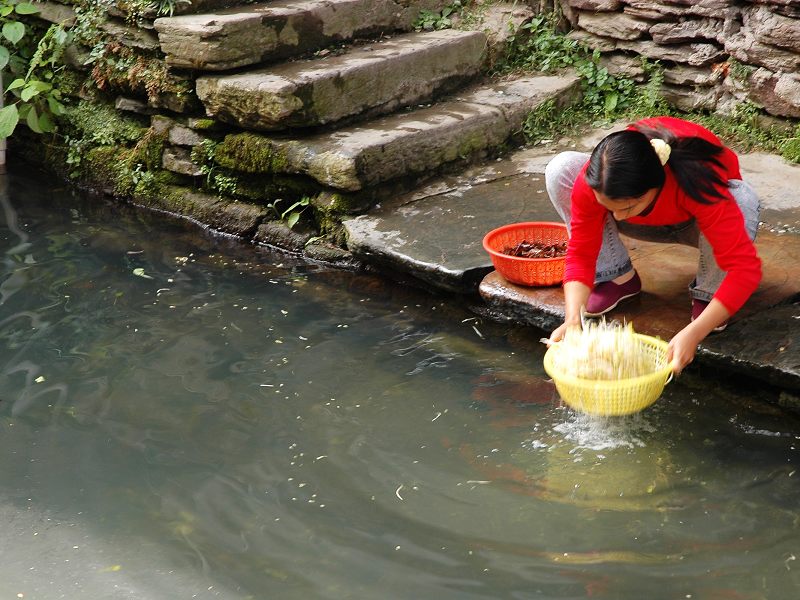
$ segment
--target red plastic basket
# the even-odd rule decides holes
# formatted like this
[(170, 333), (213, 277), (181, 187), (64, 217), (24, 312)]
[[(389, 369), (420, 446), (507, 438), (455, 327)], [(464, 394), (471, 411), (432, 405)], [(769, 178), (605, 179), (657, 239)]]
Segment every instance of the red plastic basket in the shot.
[(568, 241), (568, 232), (564, 223), (548, 222), (524, 222), (506, 225), (493, 230), (486, 234), (483, 240), (483, 247), (490, 255), (494, 267), (504, 278), (513, 283), (526, 286), (548, 286), (560, 284), (563, 278), (565, 263), (565, 257), (545, 258), (527, 258), (508, 255), (503, 253), (504, 249), (525, 241), (536, 244), (548, 245), (562, 243)]

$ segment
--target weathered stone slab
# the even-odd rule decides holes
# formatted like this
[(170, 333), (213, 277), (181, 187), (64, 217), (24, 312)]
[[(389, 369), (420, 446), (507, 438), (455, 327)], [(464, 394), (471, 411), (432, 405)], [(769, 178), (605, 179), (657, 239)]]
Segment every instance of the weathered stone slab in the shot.
[(66, 27), (72, 27), (75, 23), (76, 16), (74, 8), (66, 5), (54, 2), (46, 2), (41, 2), (34, 4), (39, 11), (35, 16), (54, 24), (60, 24)]
[(587, 11), (617, 11), (622, 5), (621, 0), (568, 0), (568, 3), (572, 8)]
[(312, 237), (312, 233), (308, 232), (300, 232), (288, 227), (283, 221), (270, 221), (259, 225), (256, 233), (253, 239), (258, 243), (275, 246), (293, 252), (302, 252), (307, 243)]
[(249, 237), (270, 212), (266, 208), (244, 202), (234, 202), (223, 200), (215, 196), (174, 186), (170, 186), (163, 196), (144, 198), (135, 198), (136, 201), (146, 206), (193, 219), (218, 231), (244, 237)]
[(688, 1), (682, 4), (653, 1), (655, 0), (625, 0), (626, 5), (634, 9), (645, 11), (649, 13), (657, 12), (668, 17), (683, 17), (692, 15), (721, 18), (732, 18), (739, 10), (734, 2), (717, 2), (717, 0), (710, 0)]
[(201, 77), (197, 81), (197, 93), (208, 114), (247, 129), (269, 130), (325, 124), (355, 115), (388, 113), (399, 107), (427, 101), (436, 94), (450, 89), (478, 73), (486, 43), (485, 34), (475, 31), (446, 30), (402, 35), (387, 41), (358, 47), (342, 55), (321, 59), (291, 62), (273, 67), (234, 75)]
[(800, 6), (798, 6), (797, 0), (748, 0), (751, 2), (757, 4), (767, 5), (775, 12), (791, 18), (800, 18)]
[(204, 142), (208, 138), (200, 134), (188, 127), (180, 124), (175, 124), (169, 129), (168, 140), (170, 143), (178, 146), (191, 147), (197, 146)]
[(191, 162), (190, 153), (186, 148), (172, 147), (164, 147), (162, 155), (162, 167), (167, 170), (178, 174), (197, 177), (203, 174), (199, 166)]
[(677, 65), (664, 70), (664, 82), (670, 84), (678, 86), (711, 86), (721, 81), (724, 77), (723, 70), (712, 67), (693, 67), (685, 65)]
[(773, 12), (764, 5), (743, 10), (743, 23), (745, 27), (751, 30), (756, 40), (764, 44), (781, 47), (796, 52), (800, 52), (800, 19), (787, 17)]
[(604, 67), (613, 75), (631, 79), (635, 81), (644, 81), (645, 77), (645, 72), (641, 61), (638, 57), (625, 53), (610, 53), (602, 54), (600, 58), (600, 65)]
[(157, 110), (147, 105), (149, 104), (138, 99), (121, 96), (116, 98), (114, 106), (117, 110), (129, 112), (142, 115), (153, 115)]
[(624, 13), (597, 13), (579, 12), (578, 17), (578, 26), (583, 29), (595, 35), (621, 40), (635, 40), (642, 37), (651, 27), (652, 23), (634, 18)]
[(662, 22), (675, 19), (670, 16), (665, 14), (655, 9), (650, 8), (636, 7), (625, 5), (623, 9), (623, 12), (635, 18)]
[(281, 1), (240, 7), (204, 14), (159, 18), (154, 23), (164, 53), (170, 66), (212, 71), (225, 70), (300, 54), (338, 42), (379, 33), (410, 29), (421, 9), (438, 10), (446, 4), (446, 0), (425, 0), (408, 5), (400, 0), (283, 0)]
[(702, 66), (723, 60), (725, 56), (723, 50), (714, 44), (704, 43), (665, 45), (656, 44), (649, 41), (639, 41), (635, 42), (625, 41), (618, 41), (617, 49), (633, 51), (653, 60), (666, 60), (694, 66)]
[(800, 54), (780, 49), (774, 46), (764, 44), (755, 39), (753, 32), (748, 29), (743, 29), (727, 39), (725, 43), (725, 50), (732, 56), (741, 62), (765, 67), (774, 72), (795, 72), (800, 71)]
[[(250, 165), (251, 172), (281, 172), (307, 175), (328, 186), (348, 191), (355, 191), (404, 176), (429, 172), (439, 166), (503, 144), (519, 130), (529, 111), (550, 98), (566, 104), (577, 92), (578, 78), (567, 76), (530, 76), (474, 88), (459, 96), (413, 112), (397, 114), (363, 124), (298, 140), (284, 140), (248, 135), (248, 146), (260, 145), (260, 161)], [(228, 158), (231, 169), (246, 163), (234, 151)], [(235, 140), (226, 138), (222, 148), (232, 147)]]
[(771, 308), (733, 324), (721, 335), (708, 337), (702, 344), (699, 357), (704, 363), (720, 367), (733, 372), (745, 372), (749, 375), (777, 386), (794, 390), (800, 390), (800, 304), (793, 303)]
[(749, 94), (750, 98), (763, 106), (770, 114), (794, 118), (800, 118), (800, 75), (793, 73), (775, 73), (763, 68), (759, 68), (749, 78), (750, 87)]
[(671, 105), (681, 110), (688, 112), (699, 110), (714, 110), (722, 92), (721, 90), (715, 87), (689, 87), (664, 84), (661, 89), (662, 94), (667, 102)]
[(684, 19), (677, 22), (655, 24), (649, 29), (654, 42), (661, 44), (670, 44), (692, 42), (699, 40), (712, 40), (724, 42), (725, 34), (725, 21), (720, 19), (706, 18)]
[(158, 38), (153, 32), (137, 27), (128, 26), (123, 23), (112, 20), (106, 20), (99, 26), (104, 32), (123, 45), (129, 47), (150, 52), (158, 51), (160, 47)]
[(499, 320), (521, 323), (537, 327), (547, 332), (551, 331), (563, 323), (565, 317), (563, 292), (560, 286), (545, 288), (533, 288), (515, 285), (507, 281), (497, 271), (492, 271), (479, 283), (479, 294), (489, 309), (490, 315)]
[(348, 247), (355, 256), (365, 262), (389, 267), (392, 271), (410, 275), (436, 288), (458, 293), (476, 293), (480, 281), (492, 268), (490, 257), (482, 248), (482, 239), (488, 231), (508, 223), (529, 220), (559, 220), (544, 191), (543, 178), (524, 174), (498, 179), (472, 186), (459, 187), (447, 193), (413, 198), (399, 206), (385, 206), (370, 213), (344, 222)]
[(615, 40), (595, 35), (587, 31), (577, 30), (568, 32), (567, 37), (582, 43), (591, 49), (601, 52), (611, 52), (617, 49), (617, 44)]

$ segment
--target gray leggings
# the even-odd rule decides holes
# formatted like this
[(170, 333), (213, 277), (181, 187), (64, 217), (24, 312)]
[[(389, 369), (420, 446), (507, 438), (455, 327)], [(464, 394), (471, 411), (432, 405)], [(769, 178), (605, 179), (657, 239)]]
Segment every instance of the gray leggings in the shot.
[[(613, 280), (633, 268), (628, 251), (620, 239), (619, 231), (632, 238), (646, 241), (683, 244), (699, 248), (700, 254), (696, 279), (689, 286), (691, 297), (709, 302), (727, 274), (717, 266), (711, 246), (701, 233), (694, 219), (676, 225), (662, 226), (647, 226), (615, 221), (609, 212), (604, 225), (602, 245), (598, 256), (595, 279), (596, 283)], [(569, 228), (571, 219), (571, 196), (573, 185), (580, 171), (589, 159), (590, 154), (568, 151), (556, 155), (548, 164), (545, 171), (546, 188), (554, 207)], [(759, 218), (760, 202), (756, 193), (749, 184), (741, 180), (728, 180), (728, 187), (743, 214), (747, 231), (751, 239), (755, 239)]]

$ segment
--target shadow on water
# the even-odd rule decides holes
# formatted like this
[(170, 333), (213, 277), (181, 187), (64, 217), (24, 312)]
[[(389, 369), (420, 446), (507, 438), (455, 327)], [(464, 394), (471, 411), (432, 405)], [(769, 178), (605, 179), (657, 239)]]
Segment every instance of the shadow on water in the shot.
[(688, 373), (669, 385), (660, 402), (638, 416), (597, 422), (562, 407), (542, 368), (541, 332), (484, 322), (450, 302), (375, 278), (302, 262), (201, 231), (193, 225), (71, 194), (32, 174), (19, 174), (3, 193), (3, 266), (0, 275), (0, 451), (0, 516), (5, 524), (0, 544), (0, 592), (35, 598), (437, 598), (773, 599), (794, 597), (798, 584), (798, 418), (763, 401), (771, 392)]

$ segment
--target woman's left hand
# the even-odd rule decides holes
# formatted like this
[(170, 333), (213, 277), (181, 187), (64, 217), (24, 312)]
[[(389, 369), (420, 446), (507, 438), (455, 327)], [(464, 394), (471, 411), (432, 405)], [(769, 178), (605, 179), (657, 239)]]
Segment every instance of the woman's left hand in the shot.
[(730, 318), (731, 314), (723, 304), (716, 299), (712, 299), (697, 319), (691, 322), (681, 330), (670, 340), (667, 355), (668, 360), (672, 363), (674, 373), (679, 374), (690, 363), (694, 360), (698, 345), (718, 326)]
[(690, 324), (675, 335), (670, 341), (668, 346), (667, 359), (672, 365), (674, 374), (680, 374), (683, 369), (694, 360), (697, 347), (704, 337), (704, 335), (698, 336), (696, 329)]

